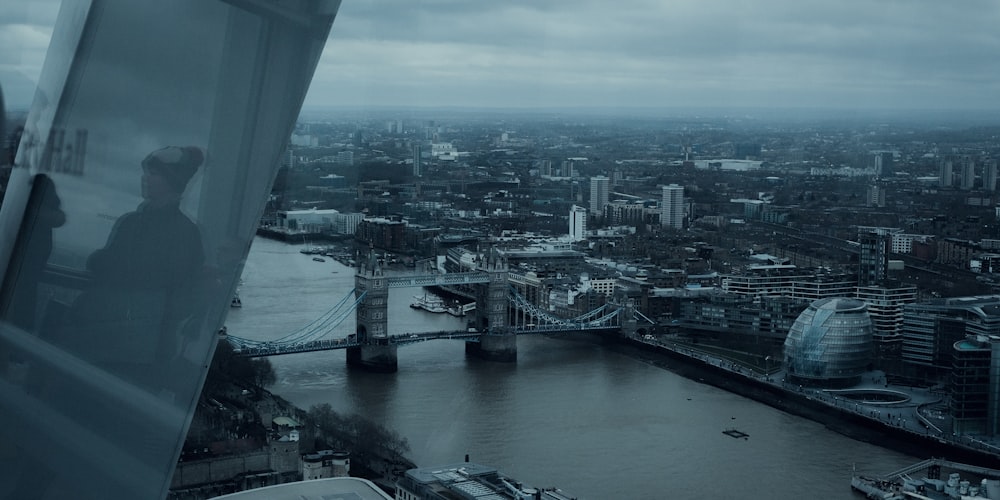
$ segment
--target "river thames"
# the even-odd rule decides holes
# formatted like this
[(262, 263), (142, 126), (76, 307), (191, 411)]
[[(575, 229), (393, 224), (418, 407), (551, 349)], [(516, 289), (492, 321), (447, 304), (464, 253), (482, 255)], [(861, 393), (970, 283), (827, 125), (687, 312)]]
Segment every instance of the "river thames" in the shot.
[[(518, 338), (518, 362), (506, 364), (466, 358), (462, 341), (437, 340), (398, 348), (398, 373), (376, 374), (347, 369), (343, 350), (271, 357), (278, 380), (270, 390), (304, 409), (326, 402), (340, 413), (359, 413), (398, 431), (411, 445), (409, 457), (422, 467), (461, 462), (468, 453), (472, 461), (492, 466), (536, 488), (555, 486), (582, 499), (740, 498), (761, 499), (861, 499), (849, 489), (852, 468), (871, 474), (885, 473), (922, 460), (842, 436), (823, 426), (609, 350), (590, 340), (528, 336)], [(353, 270), (328, 258), (322, 263), (298, 252), (302, 247), (256, 237), (245, 267), (240, 293), (243, 307), (231, 311), (226, 322), (230, 334), (258, 340), (275, 339), (309, 325), (353, 289)], [(414, 296), (425, 293), (419, 289), (390, 289), (389, 326), (391, 334), (464, 328), (464, 320), (409, 308)], [(354, 331), (354, 317), (350, 314), (332, 335), (342, 337)], [(750, 435), (748, 439), (734, 439), (721, 432), (733, 426)]]

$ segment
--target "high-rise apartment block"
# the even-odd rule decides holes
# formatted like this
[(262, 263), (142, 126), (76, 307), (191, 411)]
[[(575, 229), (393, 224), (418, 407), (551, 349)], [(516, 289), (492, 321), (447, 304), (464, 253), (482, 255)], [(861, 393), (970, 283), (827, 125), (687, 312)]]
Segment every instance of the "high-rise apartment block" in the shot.
[(569, 213), (569, 235), (573, 241), (581, 241), (586, 239), (587, 213), (587, 210), (582, 207), (573, 204)]
[(884, 183), (880, 182), (877, 182), (869, 186), (867, 195), (866, 204), (869, 207), (886, 207), (886, 187)]
[(983, 189), (986, 191), (996, 191), (998, 178), (998, 161), (995, 159), (989, 159), (984, 166), (983, 185)]
[(953, 177), (954, 173), (953, 168), (953, 158), (947, 156), (940, 164), (939, 178), (940, 186), (943, 187), (951, 187), (953, 184)]
[(590, 179), (590, 214), (595, 215), (603, 215), (604, 206), (609, 202), (610, 183), (610, 179), (603, 176), (597, 176)]
[(891, 237), (884, 229), (876, 229), (859, 231), (858, 240), (860, 247), (859, 260), (858, 281), (861, 286), (877, 285), (885, 281), (888, 276), (888, 263), (891, 246)]
[(661, 226), (670, 227), (676, 229), (682, 229), (684, 218), (684, 207), (683, 198), (684, 188), (676, 184), (671, 184), (662, 187), (661, 214)]
[(412, 173), (414, 177), (421, 177), (423, 173), (422, 168), (422, 148), (420, 144), (414, 144), (412, 147), (413, 164), (413, 168)]
[(965, 190), (970, 190), (974, 188), (975, 180), (975, 170), (976, 164), (974, 159), (969, 156), (962, 157), (960, 176), (960, 189)]

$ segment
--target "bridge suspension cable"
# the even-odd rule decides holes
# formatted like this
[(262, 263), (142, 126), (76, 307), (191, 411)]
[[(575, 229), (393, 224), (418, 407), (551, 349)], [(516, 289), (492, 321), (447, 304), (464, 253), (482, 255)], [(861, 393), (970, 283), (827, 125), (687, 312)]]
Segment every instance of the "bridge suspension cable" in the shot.
[(646, 316), (636, 309), (633, 309), (633, 315), (644, 320), (648, 323), (656, 325), (655, 324), (657, 323)]
[(542, 320), (546, 324), (566, 326), (578, 326), (599, 327), (607, 324), (618, 315), (621, 309), (615, 309), (608, 313), (609, 305), (605, 304), (593, 310), (573, 318), (562, 318), (555, 316), (531, 303), (522, 295), (516, 290), (512, 286), (510, 296), (512, 301), (519, 307), (533, 316)]
[(366, 293), (363, 293), (348, 305), (349, 298), (356, 292), (352, 289), (329, 310), (307, 325), (280, 338), (267, 341), (257, 341), (234, 336), (228, 336), (229, 342), (242, 347), (249, 347), (266, 345), (275, 346), (293, 344), (314, 341), (319, 339), (333, 331), (347, 318), (354, 312), (357, 306), (363, 299)]

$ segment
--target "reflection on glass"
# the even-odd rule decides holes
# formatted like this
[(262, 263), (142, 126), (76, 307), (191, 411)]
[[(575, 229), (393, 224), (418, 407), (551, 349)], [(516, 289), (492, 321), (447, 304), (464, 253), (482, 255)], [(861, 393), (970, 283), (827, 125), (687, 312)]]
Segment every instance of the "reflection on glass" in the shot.
[(7, 444), (0, 453), (0, 498), (163, 498), (192, 414), (262, 206), (339, 2), (295, 2), (261, 8), (257, 2), (98, 0), (63, 4), (20, 143), (0, 220), (0, 269), (5, 269), (0, 294), (0, 436)]
[(142, 162), (141, 188), (143, 200), (137, 209), (122, 216), (117, 220), (104, 247), (94, 252), (86, 261), (91, 280), (73, 305), (69, 320), (75, 332), (66, 337), (72, 351), (123, 377), (144, 386), (149, 390), (175, 392), (171, 386), (185, 370), (175, 376), (163, 377), (172, 367), (182, 368), (175, 360), (185, 339), (196, 336), (191, 327), (197, 325), (198, 304), (203, 302), (200, 284), (204, 259), (200, 230), (179, 208), (181, 197), (189, 181), (203, 162), (204, 154), (199, 147), (166, 147), (149, 154)]

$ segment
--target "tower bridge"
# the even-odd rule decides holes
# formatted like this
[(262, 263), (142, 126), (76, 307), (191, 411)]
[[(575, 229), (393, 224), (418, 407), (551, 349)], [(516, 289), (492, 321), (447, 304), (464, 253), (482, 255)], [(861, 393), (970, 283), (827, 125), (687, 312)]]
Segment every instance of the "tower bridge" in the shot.
[[(397, 368), (397, 347), (441, 338), (464, 340), (467, 354), (496, 361), (517, 361), (516, 337), (520, 335), (568, 332), (603, 332), (631, 336), (653, 322), (634, 309), (632, 304), (607, 304), (573, 318), (561, 318), (535, 305), (513, 288), (508, 280), (508, 269), (504, 257), (494, 249), (480, 259), (478, 270), (461, 273), (386, 276), (374, 252), (359, 263), (355, 277), (355, 288), (318, 319), (300, 330), (271, 341), (254, 341), (234, 336), (226, 337), (240, 356), (258, 357), (331, 350), (346, 350), (347, 364), (375, 371), (394, 372)], [(474, 284), (476, 305), (474, 320), (465, 331), (452, 331), (388, 333), (388, 290), (392, 288), (434, 286)], [(356, 318), (356, 331), (344, 338), (329, 338), (329, 334), (353, 312)]]

